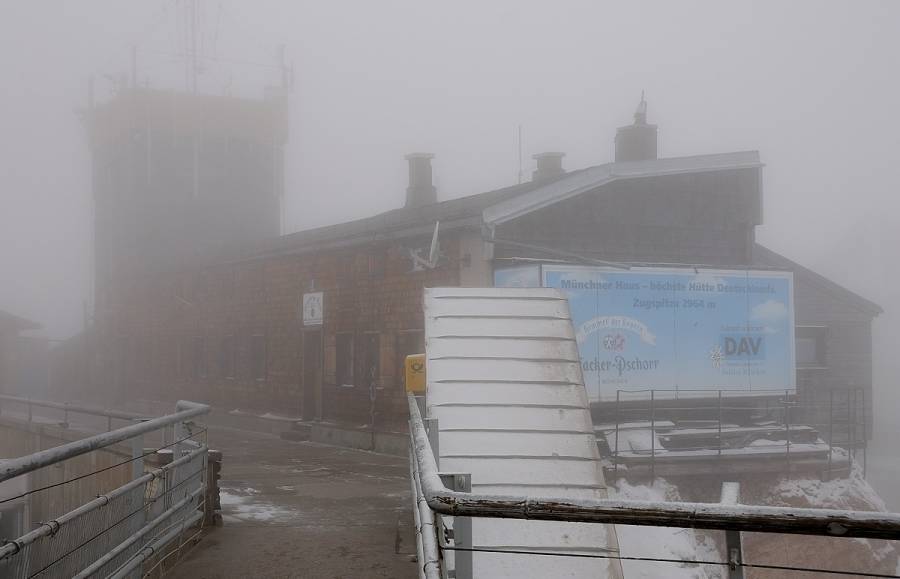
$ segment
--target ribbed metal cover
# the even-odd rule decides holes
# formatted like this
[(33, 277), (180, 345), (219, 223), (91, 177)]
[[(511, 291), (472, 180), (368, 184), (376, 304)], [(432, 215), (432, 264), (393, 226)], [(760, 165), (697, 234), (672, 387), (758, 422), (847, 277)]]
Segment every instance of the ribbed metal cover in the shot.
[[(440, 470), (471, 473), (474, 492), (577, 498), (607, 498), (607, 493), (593, 430), (568, 303), (560, 291), (543, 288), (438, 288), (425, 290), (425, 322), (427, 382), (427, 416), (438, 419)], [(614, 527), (604, 525), (476, 518), (472, 520), (474, 547), (592, 555), (618, 552)], [(474, 578), (573, 578), (622, 577), (620, 564), (608, 559), (476, 552), (474, 556)]]

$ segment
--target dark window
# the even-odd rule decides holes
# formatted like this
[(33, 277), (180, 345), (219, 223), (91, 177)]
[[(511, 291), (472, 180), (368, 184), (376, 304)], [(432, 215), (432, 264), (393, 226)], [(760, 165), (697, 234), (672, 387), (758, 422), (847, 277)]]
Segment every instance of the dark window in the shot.
[(228, 299), (233, 297), (235, 292), (235, 272), (232, 268), (220, 273), (220, 296), (223, 298)]
[(354, 377), (353, 372), (354, 365), (353, 361), (354, 357), (353, 346), (353, 335), (349, 333), (338, 333), (336, 336), (336, 365), (335, 374), (336, 384), (340, 386), (352, 386)]
[(368, 255), (368, 273), (370, 277), (376, 278), (380, 278), (385, 275), (386, 263), (386, 252), (383, 250), (375, 250)]
[(420, 354), (424, 353), (424, 334), (422, 330), (410, 330), (408, 331), (403, 331), (397, 334), (397, 341), (395, 350), (396, 356), (396, 382), (400, 385), (401, 389), (405, 389), (405, 360), (407, 355)]
[(363, 333), (361, 337), (357, 358), (359, 365), (358, 378), (356, 382), (366, 387), (377, 386), (380, 376), (380, 337), (378, 333)]
[(192, 343), (192, 378), (195, 382), (207, 377), (208, 371), (206, 345), (204, 337), (194, 337)]
[(812, 368), (822, 368), (826, 367), (825, 344), (825, 337), (827, 328), (816, 326), (799, 326), (795, 328), (795, 343), (796, 365), (797, 369)]
[(227, 378), (234, 378), (236, 367), (236, 344), (234, 335), (229, 335), (222, 339), (220, 348), (219, 365), (221, 376)]
[(339, 282), (349, 282), (353, 280), (355, 267), (355, 255), (351, 254), (345, 254), (337, 257), (337, 278)]
[(205, 298), (208, 296), (209, 284), (209, 275), (206, 271), (202, 271), (197, 277), (195, 285), (195, 298)]
[(253, 335), (250, 339), (250, 345), (251, 379), (263, 382), (266, 378), (267, 367), (266, 352), (266, 339), (264, 335)]

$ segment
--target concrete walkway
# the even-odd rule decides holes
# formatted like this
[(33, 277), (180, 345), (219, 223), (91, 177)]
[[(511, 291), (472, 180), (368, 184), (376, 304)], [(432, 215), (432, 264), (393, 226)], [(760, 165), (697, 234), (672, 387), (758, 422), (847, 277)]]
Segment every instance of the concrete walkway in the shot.
[(415, 550), (412, 526), (407, 460), (403, 458), (310, 443), (284, 441), (274, 435), (212, 426), (209, 431), (209, 447), (223, 451), (221, 487), (224, 525), (211, 530), (168, 576), (183, 579), (248, 577), (305, 578), (411, 578), (416, 576), (416, 565), (409, 557)]

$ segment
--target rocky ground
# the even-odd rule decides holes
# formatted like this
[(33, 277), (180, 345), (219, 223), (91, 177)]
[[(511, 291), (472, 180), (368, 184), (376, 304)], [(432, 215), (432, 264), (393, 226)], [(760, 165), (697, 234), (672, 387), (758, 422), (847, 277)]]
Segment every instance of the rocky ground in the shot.
[(410, 557), (415, 551), (411, 517), (407, 459), (304, 442), (289, 442), (272, 435), (233, 429), (210, 427), (209, 447), (221, 450), (224, 454), (221, 481), (223, 526), (211, 530), (167, 576), (177, 578), (205, 579), (249, 577), (332, 579), (366, 577), (413, 578), (417, 569)]

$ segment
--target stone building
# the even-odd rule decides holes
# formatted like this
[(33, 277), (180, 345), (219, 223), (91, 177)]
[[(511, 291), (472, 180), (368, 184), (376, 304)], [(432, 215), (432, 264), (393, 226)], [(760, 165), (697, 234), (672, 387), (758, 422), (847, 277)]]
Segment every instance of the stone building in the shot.
[(47, 343), (46, 339), (24, 335), (22, 333), (42, 328), (37, 323), (2, 310), (0, 310), (0, 394), (22, 394), (38, 386), (43, 386), (45, 376)]
[(231, 408), (242, 408), (387, 430), (402, 429), (407, 419), (401, 369), (403, 356), (423, 349), (422, 288), (440, 286), (491, 286), (495, 270), (534, 262), (606, 263), (784, 269), (794, 271), (795, 281), (799, 391), (802, 396), (849, 384), (871, 392), (872, 372), (871, 321), (881, 310), (877, 305), (755, 243), (755, 228), (762, 223), (761, 161), (755, 151), (657, 159), (656, 127), (646, 123), (646, 105), (642, 102), (633, 124), (618, 129), (615, 162), (574, 171), (564, 171), (562, 152), (536, 155), (537, 167), (531, 182), (439, 203), (431, 178), (431, 155), (408, 155), (410, 180), (405, 206), (370, 218), (290, 234), (246, 241), (239, 249), (129, 275), (103, 302), (111, 305), (97, 322), (107, 348), (101, 357), (110, 367), (103, 388), (122, 397), (188, 397)]

